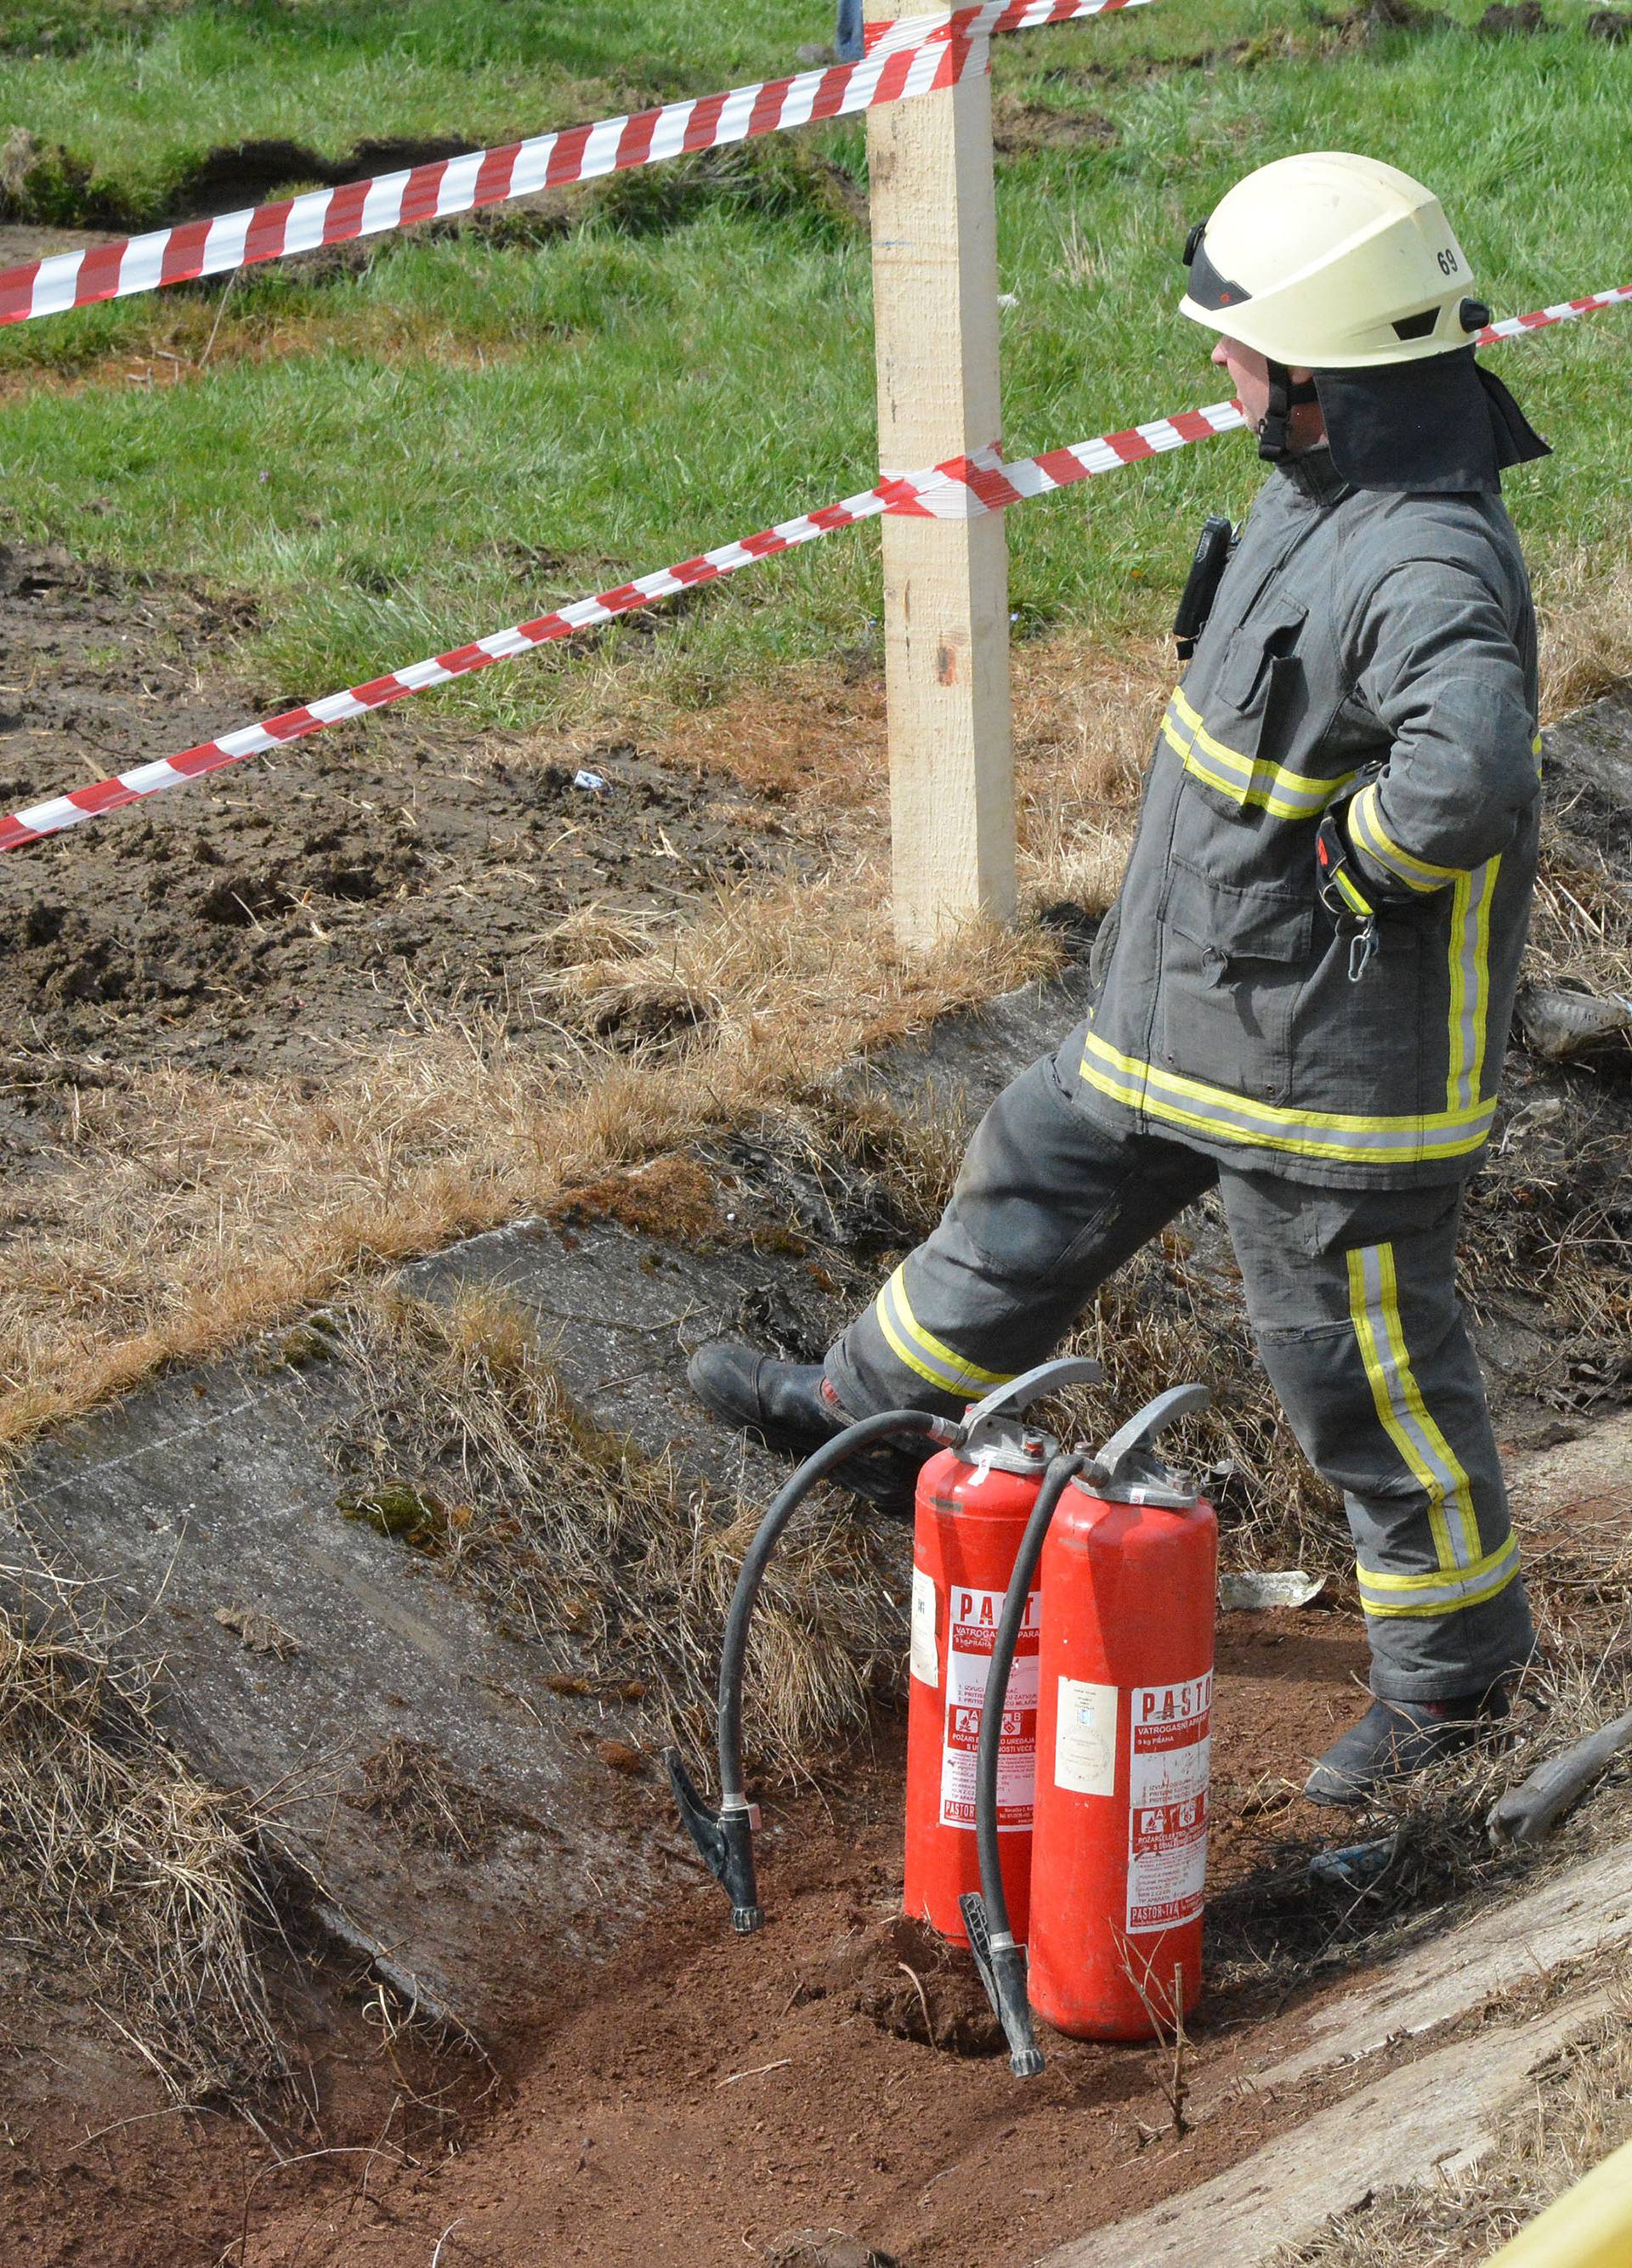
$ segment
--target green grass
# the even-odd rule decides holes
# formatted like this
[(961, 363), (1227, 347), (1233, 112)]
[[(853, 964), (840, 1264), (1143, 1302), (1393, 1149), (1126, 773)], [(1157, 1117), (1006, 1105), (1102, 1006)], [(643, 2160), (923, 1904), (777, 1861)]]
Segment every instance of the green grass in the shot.
[[(862, 179), (862, 129), (853, 123), (585, 191), (558, 228), (381, 239), (359, 276), (279, 267), (206, 285), (0, 333), (0, 526), (100, 559), (202, 575), (262, 601), (252, 674), (269, 699), (314, 695), (864, 486), (875, 457), (868, 243), (834, 214), (798, 151), (815, 150)], [(1339, 47), (1303, 0), (1165, 0), (1162, 7), (1002, 43), (998, 99), (1108, 118), (1115, 136), (1000, 161), (1008, 446), (1018, 454), (1222, 395), (1203, 336), (1174, 314), (1183, 228), (1252, 165), (1301, 146), (1372, 151), (1436, 183), (1491, 302), (1507, 313), (1632, 278), (1632, 168), (1625, 133), (1632, 50), (1584, 36), (1585, 5), (1550, 0), (1547, 35), (1491, 42), (1459, 28)], [(787, 67), (795, 44), (831, 30), (821, 0), (572, 0), (196, 6), (85, 40), (100, 11), (66, 0), (55, 11), (85, 42), (69, 58), (0, 53), (0, 136), (17, 123), (82, 162), (80, 194), (160, 218), (164, 196), (215, 144), (281, 134), (337, 155), (364, 135), (430, 133), (491, 140)], [(1015, 605), (1025, 631), (1075, 622), (1107, 637), (1163, 627), (1201, 513), (1244, 507), (1259, 476), (1251, 448), (1231, 437), (1011, 514)], [(1627, 556), (1632, 466), (1624, 408), (1632, 351), (1632, 307), (1491, 353), (1558, 455), (1511, 478), (1509, 499), (1539, 566), (1590, 547), (1606, 572)], [(859, 532), (745, 573), (648, 635), (617, 632), (615, 653), (682, 699), (859, 641), (878, 608), (875, 533)], [(466, 713), (522, 722), (572, 710), (585, 665), (560, 649), (440, 698)], [(184, 386), (139, 387), (128, 376), (162, 347), (196, 361), (219, 312), (216, 367)], [(78, 369), (92, 378), (68, 397), (21, 378)], [(1250, 39), (1251, 50), (1221, 65), (1184, 61)]]

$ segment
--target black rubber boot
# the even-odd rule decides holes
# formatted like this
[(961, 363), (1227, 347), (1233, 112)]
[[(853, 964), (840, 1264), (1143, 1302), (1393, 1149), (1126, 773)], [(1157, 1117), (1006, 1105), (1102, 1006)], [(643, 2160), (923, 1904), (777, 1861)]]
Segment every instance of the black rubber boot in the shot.
[[(716, 1342), (698, 1349), (688, 1364), (688, 1381), (701, 1402), (715, 1415), (772, 1448), (802, 1460), (854, 1421), (839, 1403), (819, 1364), (800, 1365), (762, 1355), (741, 1342)], [(912, 1517), (918, 1470), (936, 1448), (926, 1436), (903, 1436), (901, 1448), (884, 1447), (860, 1454), (832, 1476), (834, 1483), (902, 1518)]]
[(1366, 1714), (1323, 1754), (1305, 1783), (1304, 1794), (1321, 1805), (1360, 1807), (1448, 1756), (1475, 1746), (1508, 1714), (1507, 1697), (1499, 1687), (1489, 1692), (1424, 1704), (1374, 1699)]

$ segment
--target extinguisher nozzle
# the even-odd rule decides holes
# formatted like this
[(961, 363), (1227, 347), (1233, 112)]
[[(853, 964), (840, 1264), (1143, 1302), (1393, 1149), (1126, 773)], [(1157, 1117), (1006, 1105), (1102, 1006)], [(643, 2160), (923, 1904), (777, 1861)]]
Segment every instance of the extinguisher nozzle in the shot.
[(695, 1845), (731, 1902), (733, 1928), (738, 1934), (752, 1933), (762, 1926), (764, 1912), (758, 1902), (752, 1836), (758, 1819), (757, 1807), (740, 1800), (723, 1803), (718, 1812), (710, 1808), (699, 1795), (677, 1751), (671, 1749), (665, 1752), (665, 1764), (678, 1811)]
[(979, 1893), (966, 1893), (958, 1899), (971, 1952), (989, 1999), (1009, 2048), (1011, 2073), (1022, 2078), (1038, 2075), (1045, 2067), (1045, 2058), (1036, 2044), (1027, 1989), (1027, 1957), (1025, 1948), (1006, 1933), (995, 1939), (991, 1933), (985, 1899)]

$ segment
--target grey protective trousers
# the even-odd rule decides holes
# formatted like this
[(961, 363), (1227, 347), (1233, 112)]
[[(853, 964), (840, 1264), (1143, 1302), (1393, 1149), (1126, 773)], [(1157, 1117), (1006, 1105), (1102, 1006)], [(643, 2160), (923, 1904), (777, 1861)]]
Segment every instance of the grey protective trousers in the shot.
[(1082, 1052), (1081, 1033), (1017, 1078), (992, 1106), (974, 1137), (944, 1219), (829, 1352), (826, 1371), (846, 1408), (856, 1416), (893, 1406), (958, 1412), (971, 1400), (1046, 1357), (1110, 1274), (1190, 1203), (1217, 1183), (1263, 1363), (1305, 1454), (1345, 1494), (1373, 1658), (1372, 1690), (1385, 1698), (1426, 1701), (1474, 1693), (1527, 1660), (1533, 1638), (1482, 1381), (1453, 1284), (1462, 1183), (1396, 1189), (1327, 1189), (1259, 1171), (1236, 1171), (1164, 1136), (1113, 1130), (1074, 1102), (1068, 1085)]

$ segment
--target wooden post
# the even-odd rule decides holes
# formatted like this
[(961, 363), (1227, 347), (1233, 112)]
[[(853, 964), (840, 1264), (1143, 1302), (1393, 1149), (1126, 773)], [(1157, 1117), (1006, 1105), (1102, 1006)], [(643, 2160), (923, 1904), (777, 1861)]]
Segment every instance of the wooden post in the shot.
[[(895, 929), (903, 949), (919, 952), (977, 914), (1009, 921), (1015, 912), (1015, 821), (1008, 655), (1008, 557), (1003, 514), (947, 521), (886, 517), (882, 523)], [(952, 89), (869, 112), (868, 139), (881, 468), (887, 474), (914, 470), (1001, 441), (1000, 347), (990, 78), (975, 70)], [(905, 11), (897, 0), (867, 0), (868, 20), (890, 19)]]

